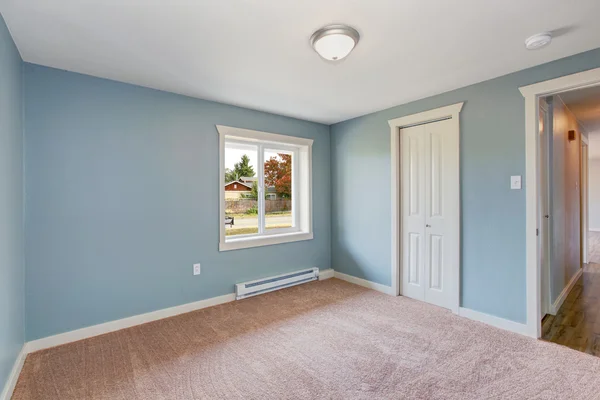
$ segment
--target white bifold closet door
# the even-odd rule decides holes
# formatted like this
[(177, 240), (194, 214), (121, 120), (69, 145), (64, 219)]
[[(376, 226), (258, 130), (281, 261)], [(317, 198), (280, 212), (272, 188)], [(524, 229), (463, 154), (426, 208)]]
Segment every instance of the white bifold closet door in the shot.
[(459, 252), (459, 218), (458, 133), (451, 119), (401, 129), (401, 216), (402, 238), (401, 242), (402, 266), (402, 295), (451, 309), (458, 296), (458, 280), (456, 264)]

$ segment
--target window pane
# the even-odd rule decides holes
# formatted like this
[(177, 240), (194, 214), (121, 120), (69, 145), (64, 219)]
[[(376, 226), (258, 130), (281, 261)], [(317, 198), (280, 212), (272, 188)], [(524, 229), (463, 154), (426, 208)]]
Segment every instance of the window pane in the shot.
[(289, 228), (294, 226), (293, 220), (292, 199), (292, 161), (293, 153), (288, 151), (268, 149), (264, 153), (264, 171), (265, 193), (265, 226), (266, 230), (273, 229)]
[(254, 145), (226, 142), (225, 147), (225, 215), (226, 237), (232, 237), (258, 233), (258, 198), (257, 194), (258, 158), (258, 148)]

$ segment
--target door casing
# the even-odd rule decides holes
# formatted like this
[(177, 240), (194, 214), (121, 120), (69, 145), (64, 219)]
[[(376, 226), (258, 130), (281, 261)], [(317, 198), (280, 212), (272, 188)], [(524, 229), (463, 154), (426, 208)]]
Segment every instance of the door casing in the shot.
[(580, 185), (581, 189), (580, 193), (581, 197), (581, 246), (582, 264), (588, 263), (588, 250), (589, 220), (589, 143), (587, 138), (582, 135), (581, 164), (581, 183)]
[(537, 234), (539, 227), (539, 174), (538, 168), (539, 164), (538, 143), (539, 129), (538, 106), (539, 98), (571, 90), (600, 85), (600, 68), (597, 68), (521, 87), (519, 89), (525, 100), (524, 106), (525, 110), (525, 137), (526, 171), (525, 177), (526, 189), (526, 274), (526, 300), (527, 328), (526, 335), (536, 338), (540, 338), (542, 333), (541, 324), (541, 263), (539, 251), (539, 238)]
[(456, 238), (455, 250), (452, 257), (453, 261), (450, 267), (453, 278), (451, 285), (451, 300), (450, 308), (454, 313), (458, 314), (460, 306), (460, 197), (459, 157), (460, 127), (459, 118), (464, 102), (454, 104), (423, 112), (389, 120), (391, 143), (391, 201), (392, 205), (391, 214), (392, 235), (391, 246), (391, 260), (392, 292), (396, 295), (401, 295), (401, 268), (402, 264), (401, 243), (401, 179), (400, 163), (401, 159), (400, 138), (400, 129), (412, 126), (447, 119), (452, 120), (452, 132), (456, 137), (456, 147), (453, 151), (456, 157), (456, 182), (450, 183), (458, 186), (457, 194), (458, 198), (453, 202), (455, 209), (449, 212), (456, 218), (450, 225), (449, 229), (453, 230)]

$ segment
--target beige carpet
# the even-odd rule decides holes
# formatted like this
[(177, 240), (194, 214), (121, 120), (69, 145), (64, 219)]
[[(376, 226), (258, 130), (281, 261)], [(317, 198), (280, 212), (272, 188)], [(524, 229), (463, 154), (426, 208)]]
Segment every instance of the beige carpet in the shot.
[(29, 355), (12, 399), (399, 399), (600, 399), (600, 359), (554, 344), (534, 340), (456, 316), (445, 310), (402, 297), (392, 297), (334, 279), (316, 282), (155, 322)]

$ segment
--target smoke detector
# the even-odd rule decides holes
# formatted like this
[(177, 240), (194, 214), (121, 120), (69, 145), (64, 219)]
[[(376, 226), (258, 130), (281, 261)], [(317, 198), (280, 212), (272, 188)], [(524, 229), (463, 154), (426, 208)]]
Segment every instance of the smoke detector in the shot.
[(542, 33), (536, 34), (530, 37), (525, 41), (525, 45), (528, 50), (536, 50), (546, 46), (552, 41), (552, 34), (548, 32), (544, 32)]

